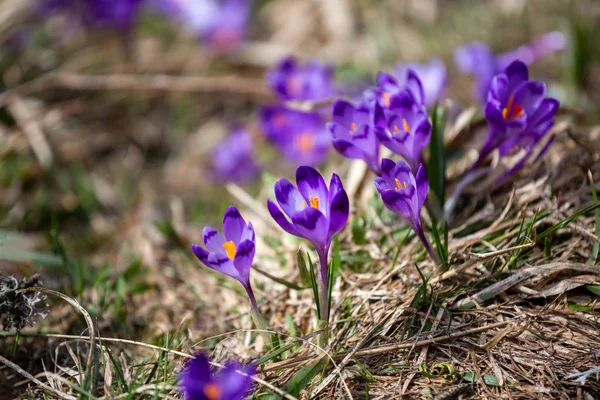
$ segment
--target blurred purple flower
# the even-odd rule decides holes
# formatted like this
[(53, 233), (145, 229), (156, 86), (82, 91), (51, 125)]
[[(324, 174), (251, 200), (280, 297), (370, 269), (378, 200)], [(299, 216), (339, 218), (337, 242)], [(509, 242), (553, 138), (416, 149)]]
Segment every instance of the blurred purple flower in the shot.
[(432, 128), (427, 115), (423, 108), (415, 104), (413, 98), (408, 93), (404, 92), (392, 97), (387, 114), (378, 104), (375, 107), (375, 132), (380, 142), (385, 146), (395, 153), (401, 155), (415, 171), (422, 161), (421, 153), (430, 141)]
[(284, 178), (275, 183), (274, 191), (278, 206), (272, 200), (268, 199), (268, 210), (275, 221), (288, 233), (309, 240), (315, 247), (319, 257), (320, 267), (321, 289), (319, 295), (320, 299), (321, 319), (328, 320), (328, 253), (333, 237), (342, 230), (347, 221), (349, 214), (349, 200), (338, 175), (334, 173), (332, 177), (328, 188), (322, 176), (314, 168), (307, 166), (302, 166), (297, 169), (296, 176), (297, 188), (288, 180)]
[(414, 100), (415, 104), (424, 107), (424, 91), (422, 83), (415, 71), (409, 68), (406, 71), (402, 82), (390, 74), (380, 71), (377, 76), (377, 82), (378, 88), (373, 92), (367, 91), (366, 96), (368, 100), (374, 93), (380, 106), (385, 110), (389, 109), (391, 105), (391, 101), (394, 96), (402, 92), (410, 94)]
[(559, 107), (559, 102), (555, 98), (546, 97), (546, 84), (540, 81), (529, 80), (527, 65), (520, 61), (515, 61), (506, 68), (505, 72), (497, 75), (493, 78), (488, 95), (488, 100), (484, 109), (484, 114), (490, 126), (489, 132), (476, 165), (482, 161), (487, 155), (497, 148), (501, 157), (511, 152), (516, 148), (522, 148), (526, 149), (526, 155), (512, 168), (501, 177), (498, 183), (520, 170), (531, 155), (535, 146), (546, 134), (554, 124), (554, 116)]
[(343, 100), (339, 100), (334, 103), (333, 112), (333, 122), (327, 124), (333, 138), (333, 145), (339, 153), (348, 158), (364, 160), (371, 169), (378, 175), (380, 174), (379, 149), (379, 142), (375, 134), (372, 111), (366, 104), (360, 104), (357, 106)]
[(241, 400), (247, 397), (253, 386), (252, 376), (256, 374), (256, 368), (252, 365), (242, 365), (232, 361), (226, 363), (223, 369), (211, 375), (209, 362), (206, 356), (202, 354), (197, 354), (184, 368), (179, 375), (180, 385), (184, 393), (187, 400)]
[(252, 0), (152, 0), (155, 6), (163, 12), (178, 19), (191, 30), (197, 33), (204, 43), (216, 52), (227, 53), (237, 49), (246, 38), (250, 19)]
[(558, 108), (558, 101), (552, 98), (546, 98), (546, 84), (540, 81), (529, 80), (527, 65), (520, 61), (515, 61), (506, 68), (505, 72), (497, 75), (492, 79), (487, 101), (484, 108), (484, 114), (490, 128), (486, 141), (480, 153), (479, 163), (497, 148), (501, 157), (513, 150), (518, 145), (531, 147), (531, 143), (537, 143), (545, 134), (553, 124), (553, 117)]
[(279, 106), (262, 107), (260, 117), (262, 129), (266, 135), (282, 153), (286, 161), (296, 165), (317, 165), (325, 160), (331, 144), (331, 138), (323, 120), (317, 113), (298, 111)]
[(409, 78), (409, 71), (411, 70), (415, 72), (422, 83), (424, 96), (424, 103), (427, 108), (431, 108), (443, 95), (447, 84), (447, 71), (443, 62), (439, 59), (435, 58), (426, 63), (421, 64), (413, 63), (397, 64), (393, 70), (394, 74), (401, 86), (406, 86)]
[(383, 159), (381, 165), (382, 176), (374, 178), (375, 187), (379, 193), (386, 208), (403, 218), (407, 223), (415, 232), (423, 244), (424, 247), (432, 259), (439, 265), (439, 261), (423, 231), (420, 213), (427, 196), (429, 188), (428, 183), (427, 172), (423, 166), (419, 165), (416, 176), (411, 172), (411, 169), (407, 163), (403, 161), (396, 163), (389, 159)]
[(515, 60), (519, 59), (527, 65), (531, 65), (536, 60), (547, 54), (564, 49), (566, 42), (566, 37), (560, 32), (554, 31), (541, 36), (530, 43), (508, 52), (496, 55), (492, 51), (484, 42), (473, 42), (460, 47), (455, 52), (454, 57), (456, 65), (464, 72), (475, 77), (476, 85), (474, 91), (474, 96), (479, 99), (482, 103), (485, 102), (490, 84), (494, 76), (502, 71)]
[(145, 0), (41, 0), (39, 11), (45, 16), (57, 14), (67, 14), (75, 26), (82, 25), (92, 28), (100, 28), (117, 29), (125, 33), (129, 32), (132, 28), (139, 13), (140, 7)]
[(227, 137), (220, 142), (213, 150), (213, 173), (215, 177), (219, 182), (228, 181), (239, 183), (245, 183), (257, 177), (260, 173), (260, 169), (254, 158), (252, 138), (250, 134), (245, 128), (238, 126), (234, 126)]
[(333, 69), (331, 66), (320, 63), (312, 59), (301, 66), (296, 59), (290, 56), (285, 58), (276, 66), (268, 71), (266, 75), (266, 80), (273, 91), (283, 100), (298, 100), (305, 101), (309, 100), (316, 101), (324, 100), (330, 97), (334, 94)]

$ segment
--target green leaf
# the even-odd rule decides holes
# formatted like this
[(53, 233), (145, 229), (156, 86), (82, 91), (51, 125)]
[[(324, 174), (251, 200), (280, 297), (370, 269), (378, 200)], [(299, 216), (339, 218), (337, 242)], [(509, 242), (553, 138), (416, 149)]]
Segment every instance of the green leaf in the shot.
[(297, 343), (291, 343), (274, 349), (258, 359), (254, 364), (259, 365), (263, 364), (280, 355), (286, 351), (294, 347)]
[(600, 207), (600, 202), (594, 202), (593, 204), (579, 211), (568, 217), (544, 231), (538, 235), (538, 239), (540, 240), (552, 234), (560, 229), (565, 227), (571, 222), (577, 218), (581, 216), (597, 209)]
[[(293, 396), (298, 396), (301, 390), (303, 390), (318, 373), (322, 369), (326, 362), (326, 360), (323, 360), (311, 366), (306, 366), (302, 367), (297, 374), (280, 389), (287, 393)], [(284, 398), (279, 395), (274, 395), (270, 397), (270, 400), (280, 400)]]
[(445, 198), (445, 194), (446, 178), (445, 174), (446, 170), (446, 160), (444, 144), (445, 109), (436, 105), (433, 109), (431, 117), (432, 123), (432, 131), (429, 149), (430, 149), (430, 157), (428, 161), (427, 169), (429, 177), (429, 185), (437, 200), (437, 205), (439, 209), (443, 209)]
[(297, 265), (298, 266), (300, 279), (303, 285), (307, 287), (311, 286), (311, 276), (309, 271), (306, 265), (306, 259), (303, 251), (301, 247), (298, 250), (296, 255)]
[(585, 288), (589, 291), (597, 296), (600, 296), (600, 285), (586, 285)]
[(495, 375), (489, 374), (484, 374), (482, 377), (485, 383), (489, 386), (495, 386), (499, 387), (500, 385)]
[(473, 383), (475, 379), (475, 375), (474, 372), (468, 372), (461, 374), (461, 379), (471, 383)]

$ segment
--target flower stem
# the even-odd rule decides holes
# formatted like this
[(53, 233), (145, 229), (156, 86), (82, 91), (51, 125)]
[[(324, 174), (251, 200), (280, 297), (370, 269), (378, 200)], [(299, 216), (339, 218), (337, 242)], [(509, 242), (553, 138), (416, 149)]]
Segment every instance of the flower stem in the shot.
[(327, 346), (329, 337), (329, 282), (328, 259), (329, 248), (327, 247), (317, 250), (319, 258), (320, 270), (319, 306), (320, 311), (319, 328), (323, 330), (319, 338), (319, 345), (323, 347)]
[(428, 254), (437, 266), (438, 268), (441, 266), (441, 262), (438, 255), (433, 249), (429, 241), (421, 229), (420, 232), (416, 231), (417, 235), (421, 241), (424, 247)]
[(266, 346), (269, 347), (272, 345), (272, 339), (269, 330), (261, 313), (259, 309), (252, 289), (249, 283), (245, 288), (249, 297), (252, 314), (253, 319), (257, 328), (262, 336)]

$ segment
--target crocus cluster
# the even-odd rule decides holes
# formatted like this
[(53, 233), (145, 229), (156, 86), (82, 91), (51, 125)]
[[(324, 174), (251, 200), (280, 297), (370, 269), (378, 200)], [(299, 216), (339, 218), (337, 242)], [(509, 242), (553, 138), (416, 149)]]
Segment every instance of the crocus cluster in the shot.
[(211, 371), (209, 361), (207, 357), (202, 354), (198, 354), (190, 361), (186, 365), (179, 375), (180, 386), (187, 400), (241, 400), (247, 397), (254, 385), (252, 379), (256, 372), (255, 366), (251, 365), (244, 365), (231, 361), (225, 364), (223, 369), (212, 374)]
[(216, 181), (221, 182), (245, 183), (257, 177), (260, 172), (260, 168), (255, 159), (252, 138), (248, 130), (238, 125), (232, 125), (228, 136), (215, 146), (212, 152), (212, 174)]
[(291, 108), (283, 102), (290, 101), (309, 101), (318, 102), (328, 99), (334, 94), (333, 75), (332, 67), (312, 60), (300, 65), (294, 57), (287, 57), (266, 73), (267, 82), (277, 97), (280, 103), (270, 106), (263, 107), (260, 114), (260, 119), (262, 130), (270, 141), (282, 152), (286, 161), (296, 165), (308, 165), (315, 166), (323, 162), (328, 153), (331, 143), (330, 135), (325, 126), (324, 118), (318, 111), (302, 111)]
[(483, 103), (487, 101), (487, 96), (490, 85), (495, 75), (502, 72), (515, 60), (520, 60), (527, 65), (531, 65), (536, 60), (547, 54), (564, 49), (566, 42), (564, 34), (554, 31), (541, 36), (533, 41), (518, 48), (501, 54), (494, 54), (488, 45), (482, 42), (473, 42), (460, 47), (455, 52), (454, 57), (456, 65), (464, 72), (473, 75), (476, 82), (474, 90), (474, 97)]

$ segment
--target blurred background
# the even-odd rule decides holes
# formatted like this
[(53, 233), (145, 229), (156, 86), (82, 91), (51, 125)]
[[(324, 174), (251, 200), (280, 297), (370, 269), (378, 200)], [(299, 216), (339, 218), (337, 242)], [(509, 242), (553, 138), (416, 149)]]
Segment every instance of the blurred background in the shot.
[[(332, 67), (336, 94), (351, 97), (373, 82), (379, 70), (391, 71), (397, 63), (424, 62), (436, 57), (444, 62), (448, 76), (444, 99), (454, 117), (471, 106), (481, 116), (479, 99), (474, 96), (475, 77), (456, 67), (455, 49), (474, 41), (483, 42), (495, 55), (512, 51), (551, 31), (564, 34), (564, 43), (532, 63), (531, 76), (548, 82), (550, 94), (588, 121), (597, 123), (600, 97), (600, 3), (589, 0), (491, 0), (487, 1), (433, 0), (1, 0), (0, 5), (0, 215), (3, 239), (1, 271), (21, 275), (41, 272), (45, 285), (79, 298), (98, 316), (100, 330), (132, 339), (165, 332), (194, 315), (190, 328), (200, 337), (227, 329), (232, 320), (213, 318), (211, 307), (226, 309), (241, 303), (209, 284), (222, 279), (210, 273), (189, 256), (188, 242), (199, 242), (204, 225), (219, 226), (223, 210), (231, 204), (263, 205), (274, 180), (293, 173), (296, 166), (271, 143), (260, 122), (260, 108), (282, 101), (264, 76), (286, 56), (294, 56), (301, 62), (314, 59)], [(242, 159), (233, 167), (253, 172), (240, 178), (228, 169), (228, 152), (248, 145), (253, 159)], [(332, 149), (318, 164), (328, 171), (347, 171), (349, 164)], [(81, 321), (65, 312), (61, 321), (47, 322), (62, 331), (75, 331)], [(222, 144), (236, 128), (245, 130), (244, 139)], [(326, 103), (322, 110), (323, 124), (331, 116)]]

